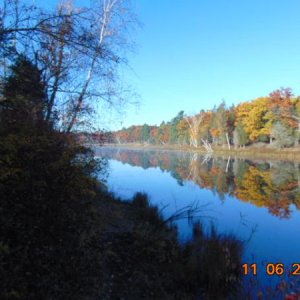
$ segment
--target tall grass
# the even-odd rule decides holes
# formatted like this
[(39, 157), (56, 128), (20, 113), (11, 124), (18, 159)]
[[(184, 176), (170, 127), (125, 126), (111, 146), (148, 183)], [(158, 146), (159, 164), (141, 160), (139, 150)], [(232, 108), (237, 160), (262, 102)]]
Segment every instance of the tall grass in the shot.
[(106, 274), (113, 274), (113, 278), (109, 277), (109, 283), (111, 287), (107, 292), (106, 288), (104, 294), (109, 293), (111, 299), (122, 297), (126, 299), (228, 299), (235, 296), (240, 286), (241, 280), (241, 260), (243, 249), (243, 244), (231, 235), (219, 235), (213, 225), (210, 231), (205, 232), (200, 223), (194, 225), (193, 236), (191, 240), (183, 244), (178, 242), (176, 226), (166, 223), (157, 207), (151, 205), (147, 195), (138, 192), (133, 198), (132, 202), (125, 205), (127, 222), (130, 222), (129, 230), (122, 232), (118, 231), (110, 237), (104, 251), (110, 255), (105, 258), (106, 262), (105, 266)]

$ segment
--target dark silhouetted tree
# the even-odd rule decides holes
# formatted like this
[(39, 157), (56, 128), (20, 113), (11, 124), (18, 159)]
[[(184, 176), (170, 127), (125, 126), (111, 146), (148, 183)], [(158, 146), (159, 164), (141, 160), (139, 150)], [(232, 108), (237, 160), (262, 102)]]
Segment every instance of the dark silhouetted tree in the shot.
[(42, 79), (40, 70), (24, 56), (20, 55), (16, 60), (15, 64), (11, 66), (11, 73), (5, 83), (2, 97), (0, 101), (1, 113), (1, 119), (4, 126), (16, 123), (40, 122), (43, 120), (46, 107), (46, 100), (45, 85)]

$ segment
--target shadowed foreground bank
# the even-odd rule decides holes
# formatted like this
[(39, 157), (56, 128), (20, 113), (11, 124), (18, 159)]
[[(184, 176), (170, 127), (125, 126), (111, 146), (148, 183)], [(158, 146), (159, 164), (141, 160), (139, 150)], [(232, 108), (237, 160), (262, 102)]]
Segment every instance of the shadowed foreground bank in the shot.
[(122, 202), (103, 190), (100, 185), (92, 176), (96, 166), (88, 150), (73, 143), (70, 138), (50, 130), (30, 129), (27, 134), (25, 130), (1, 136), (1, 166), (0, 173), (1, 211), (0, 275), (2, 279), (0, 295), (0, 299), (177, 299), (193, 299), (197, 296), (208, 295), (207, 299), (221, 299), (238, 289), (240, 281), (240, 262), (243, 245), (232, 237), (220, 237), (213, 231), (207, 235), (203, 233), (200, 224), (195, 227), (193, 240), (184, 246), (178, 243), (176, 229), (166, 225), (159, 213), (157, 208), (150, 206), (146, 196), (138, 193), (131, 202)]
[(122, 202), (106, 191), (103, 185), (95, 179), (106, 168), (100, 160), (96, 161), (91, 151), (77, 143), (72, 135), (59, 132), (54, 129), (53, 122), (44, 120), (45, 96), (41, 75), (37, 68), (24, 58), (19, 58), (1, 92), (0, 113), (0, 299), (10, 300), (17, 299), (90, 299), (223, 299), (229, 296), (233, 297), (241, 282), (241, 265), (242, 244), (233, 237), (220, 236), (213, 230), (206, 235), (199, 224), (195, 226), (193, 239), (185, 245), (179, 245), (176, 229), (162, 219), (157, 208), (151, 206), (146, 195), (137, 194), (131, 202)]

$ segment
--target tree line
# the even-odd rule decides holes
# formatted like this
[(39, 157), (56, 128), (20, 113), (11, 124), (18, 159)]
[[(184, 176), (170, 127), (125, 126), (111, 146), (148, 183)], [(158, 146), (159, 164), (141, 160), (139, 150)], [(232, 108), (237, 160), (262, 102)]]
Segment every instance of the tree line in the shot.
[(292, 147), (299, 144), (300, 132), (300, 97), (294, 96), (290, 88), (281, 88), (272, 92), (266, 97), (262, 97), (249, 101), (228, 107), (224, 101), (219, 105), (209, 110), (201, 110), (198, 114), (188, 116), (182, 110), (171, 120), (167, 122), (163, 122), (158, 126), (151, 126), (147, 124), (141, 125), (135, 125), (113, 132), (113, 142), (121, 144), (124, 143), (142, 143), (158, 145), (168, 145), (191, 146), (197, 148), (204, 146), (209, 153), (216, 147), (238, 148), (253, 145), (260, 143), (267, 144), (277, 148)]

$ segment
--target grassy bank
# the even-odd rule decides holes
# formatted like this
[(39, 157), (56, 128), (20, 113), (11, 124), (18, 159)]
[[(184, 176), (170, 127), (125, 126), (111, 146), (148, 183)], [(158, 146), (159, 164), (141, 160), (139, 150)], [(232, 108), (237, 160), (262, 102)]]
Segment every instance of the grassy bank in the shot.
[(108, 199), (107, 195), (99, 202), (103, 212), (106, 216), (105, 229), (100, 237), (102, 245), (103, 257), (103, 269), (106, 276), (102, 282), (103, 299), (194, 299), (198, 296), (202, 299), (224, 299), (235, 296), (239, 289), (242, 281), (240, 267), (243, 245), (232, 236), (219, 236), (214, 229), (206, 233), (200, 224), (195, 224), (193, 239), (184, 245), (179, 244), (176, 228), (165, 223), (157, 208), (150, 205), (147, 196), (142, 194), (136, 194), (131, 202), (116, 201), (114, 198)]

